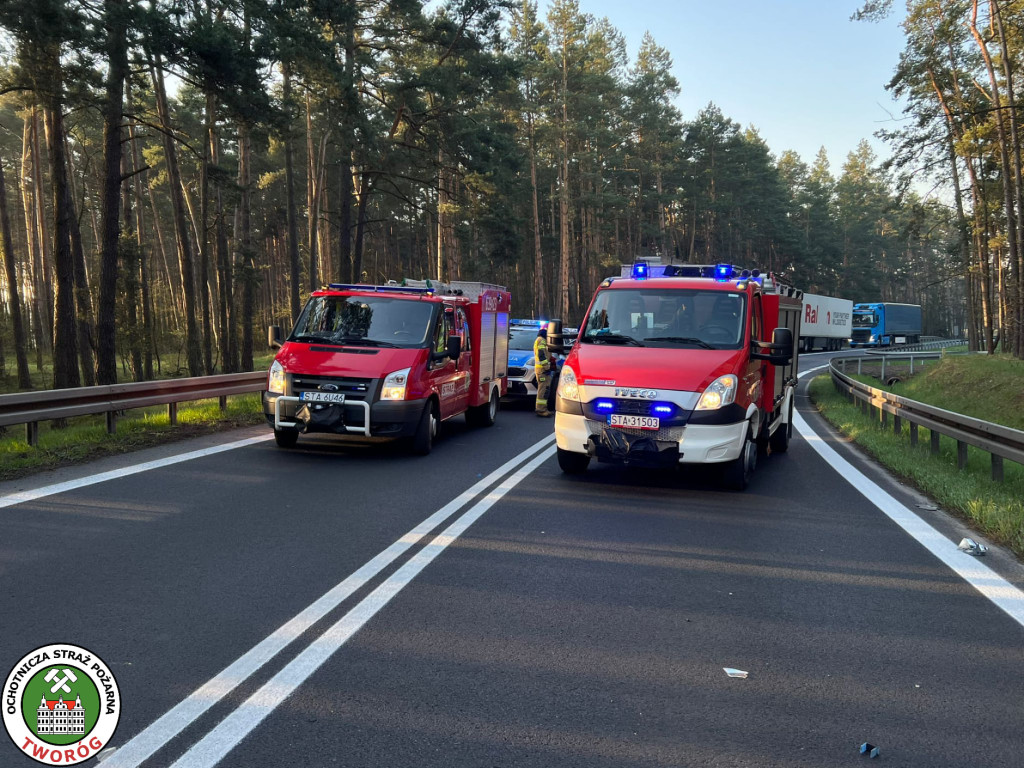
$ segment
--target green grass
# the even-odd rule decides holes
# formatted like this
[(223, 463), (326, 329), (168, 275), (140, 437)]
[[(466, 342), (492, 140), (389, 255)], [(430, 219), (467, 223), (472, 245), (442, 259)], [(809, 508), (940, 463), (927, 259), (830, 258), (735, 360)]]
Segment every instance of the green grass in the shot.
[(130, 411), (118, 419), (116, 434), (108, 435), (104, 415), (69, 419), (63, 429), (46, 422), (40, 422), (38, 446), (28, 446), (23, 425), (8, 427), (0, 437), (0, 480), (9, 480), (39, 471), (75, 463), (105, 455), (118, 454), (141, 448), (219, 431), (225, 428), (261, 424), (264, 420), (259, 393), (229, 396), (227, 410), (222, 413), (217, 399), (180, 403), (178, 407), (178, 426), (170, 425), (167, 406), (160, 406)]
[[(968, 468), (962, 471), (957, 469), (956, 442), (950, 438), (940, 437), (940, 453), (930, 454), (930, 431), (919, 428), (919, 445), (911, 446), (906, 422), (899, 436), (893, 433), (891, 416), (888, 429), (883, 429), (878, 415), (865, 415), (835, 390), (828, 375), (821, 375), (811, 382), (810, 395), (823, 415), (840, 431), (884, 465), (934, 499), (944, 508), (956, 512), (991, 539), (1009, 547), (1020, 557), (1024, 557), (1024, 467), (1009, 461), (1004, 463), (1004, 482), (991, 481), (990, 454), (968, 447)], [(977, 358), (951, 359), (923, 373), (892, 389), (900, 394), (947, 409), (1018, 427), (1021, 422), (1020, 413), (1011, 413), (1013, 399), (1022, 397), (1020, 361)], [(878, 387), (880, 383), (868, 377), (855, 377)], [(1000, 394), (1008, 400), (999, 404)]]

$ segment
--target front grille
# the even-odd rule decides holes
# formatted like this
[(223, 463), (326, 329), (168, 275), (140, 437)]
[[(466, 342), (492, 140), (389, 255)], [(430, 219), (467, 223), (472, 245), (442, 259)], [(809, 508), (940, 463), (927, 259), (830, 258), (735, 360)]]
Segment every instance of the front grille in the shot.
[(851, 335), (851, 340), (855, 342), (869, 342), (871, 334), (871, 329), (853, 329)]
[(521, 367), (511, 366), (508, 370), (508, 376), (515, 378), (524, 378), (526, 375), (526, 367)]
[(322, 384), (332, 384), (338, 387), (335, 391), (346, 395), (346, 399), (354, 401), (372, 399), (375, 386), (373, 379), (349, 377), (339, 377), (304, 375), (297, 374), (292, 376), (292, 395), (297, 396), (302, 392), (309, 391), (319, 391)]
[[(656, 431), (633, 428), (623, 428), (617, 427), (613, 428), (630, 435), (635, 436), (653, 437), (655, 440), (662, 441), (677, 442), (682, 439), (685, 430), (685, 426), (676, 426), (672, 427), (663, 427)], [(587, 419), (586, 422), (589, 433), (594, 436), (598, 436), (603, 432), (605, 428), (610, 428), (606, 423)]]

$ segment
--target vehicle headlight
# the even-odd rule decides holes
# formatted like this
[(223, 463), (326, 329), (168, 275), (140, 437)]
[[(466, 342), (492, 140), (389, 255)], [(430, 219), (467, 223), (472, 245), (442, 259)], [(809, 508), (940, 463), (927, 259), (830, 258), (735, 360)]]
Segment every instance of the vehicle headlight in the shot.
[(566, 367), (562, 369), (559, 379), (558, 394), (563, 399), (580, 402), (579, 387), (574, 373), (571, 368)]
[(284, 394), (286, 390), (286, 369), (276, 359), (272, 364), (269, 370), (268, 375), (267, 392), (277, 394)]
[(729, 374), (718, 378), (707, 387), (696, 406), (696, 410), (714, 410), (734, 402), (736, 393), (738, 380), (735, 375)]
[(406, 388), (411, 368), (406, 368), (391, 373), (387, 375), (383, 383), (381, 394), (381, 400), (404, 400), (406, 395)]
[(528, 367), (527, 368), (535, 366), (535, 357), (531, 356), (526, 362), (524, 367)]

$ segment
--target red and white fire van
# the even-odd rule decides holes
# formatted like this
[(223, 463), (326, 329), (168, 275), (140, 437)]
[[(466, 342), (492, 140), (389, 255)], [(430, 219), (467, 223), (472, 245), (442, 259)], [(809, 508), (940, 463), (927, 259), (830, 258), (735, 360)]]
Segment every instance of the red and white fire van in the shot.
[(797, 372), (797, 350), (802, 292), (778, 284), (773, 277), (727, 265), (651, 265), (640, 263), (623, 269), (623, 276), (606, 279), (598, 288), (579, 332), (578, 340), (563, 366), (556, 399), (555, 427), (559, 465), (565, 473), (582, 473), (591, 461), (661, 467), (683, 464), (719, 464), (727, 486), (744, 489), (756, 464), (758, 449), (782, 453), (788, 449)]
[(494, 424), (500, 398), (507, 392), (508, 322), (511, 298), (505, 287), (475, 282), (431, 283), (427, 281), (409, 281), (401, 285), (333, 285), (312, 294), (288, 339), (282, 341), (279, 327), (270, 327), (270, 346), (280, 348), (269, 370), (263, 410), (280, 447), (294, 447), (300, 434), (319, 432), (362, 438), (409, 438), (413, 452), (426, 455), (431, 450), (441, 422), (464, 413), (470, 423), (486, 427)]

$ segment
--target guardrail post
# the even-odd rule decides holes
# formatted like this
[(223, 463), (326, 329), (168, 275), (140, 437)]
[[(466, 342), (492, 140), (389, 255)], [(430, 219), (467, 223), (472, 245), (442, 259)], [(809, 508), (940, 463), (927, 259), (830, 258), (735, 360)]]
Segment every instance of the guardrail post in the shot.
[(883, 429), (888, 426), (888, 413), (883, 404), (879, 406), (880, 416), (880, 422)]
[(107, 411), (105, 415), (106, 417), (106, 423), (107, 433), (112, 435), (116, 433), (116, 427), (117, 415), (115, 411)]
[(933, 429), (930, 435), (930, 450), (932, 455), (938, 455), (940, 451), (940, 434)]
[(885, 382), (886, 362), (886, 357), (883, 353), (882, 357), (881, 372), (880, 379), (883, 383)]
[(176, 402), (168, 403), (169, 425), (177, 425), (178, 421), (178, 405)]
[(996, 454), (991, 454), (991, 460), (992, 480), (995, 482), (1001, 482), (1004, 480), (1003, 465), (1003, 457)]
[(863, 358), (858, 358), (857, 361), (857, 372), (859, 376), (862, 372), (862, 366)]
[(894, 415), (894, 434), (900, 435), (902, 430), (902, 418), (898, 415)]
[(227, 396), (219, 396), (219, 406), (221, 411), (224, 412), (227, 410), (227, 403), (228, 399)]
[(862, 414), (867, 415), (869, 414), (869, 410), (870, 406), (867, 399), (861, 399), (861, 408)]
[(915, 448), (918, 444), (918, 426), (916, 422), (911, 421), (909, 425), (910, 438), (911, 446)]
[(34, 447), (38, 444), (38, 422), (30, 422), (26, 424), (26, 440), (29, 446)]
[(912, 353), (910, 356), (910, 369), (909, 374), (912, 376), (914, 373), (914, 356)]
[(967, 443), (959, 440), (957, 442), (957, 461), (958, 469), (962, 470), (966, 468), (968, 463), (968, 458)]

